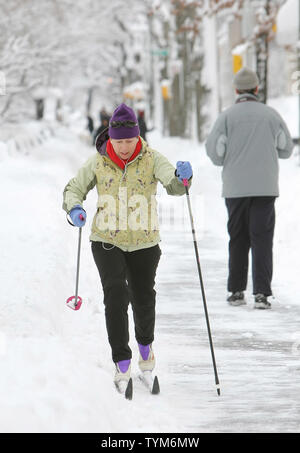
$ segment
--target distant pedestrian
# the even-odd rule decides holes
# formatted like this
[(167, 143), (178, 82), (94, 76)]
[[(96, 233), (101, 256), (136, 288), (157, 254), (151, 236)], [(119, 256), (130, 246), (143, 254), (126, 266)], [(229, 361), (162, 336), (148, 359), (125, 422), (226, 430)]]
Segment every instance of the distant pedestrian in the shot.
[(92, 136), (94, 129), (94, 125), (93, 118), (89, 115), (87, 115), (87, 128)]
[(110, 118), (110, 114), (109, 114), (104, 106), (103, 106), (100, 111), (99, 113), (99, 117), (100, 123), (102, 123), (104, 119)]
[(147, 126), (145, 121), (144, 112), (143, 110), (138, 110), (138, 122), (140, 130), (140, 136), (146, 141), (147, 141), (146, 137), (146, 133), (148, 132)]
[(278, 177), (279, 168), (278, 158), (290, 158), (294, 146), (286, 124), (279, 114), (272, 108), (258, 101), (258, 78), (255, 72), (247, 68), (243, 68), (235, 76), (234, 81), (237, 97), (235, 104), (220, 114), (207, 140), (206, 145), (207, 154), (215, 165), (222, 166), (223, 192), (228, 213), (229, 253), (229, 264), (228, 291), (232, 293), (227, 300), (230, 304), (235, 306), (245, 304), (244, 292), (247, 286), (248, 270), (248, 256), (250, 248), (252, 253), (252, 267), (253, 293), (255, 297), (254, 307), (262, 309), (272, 308), (267, 296), (272, 295), (271, 285), (273, 269), (273, 238), (275, 222), (275, 199), (279, 196)]
[(102, 120), (100, 126), (94, 131), (93, 138), (93, 144), (95, 144), (97, 136), (101, 134), (101, 133), (107, 129), (108, 129), (109, 121), (109, 117), (107, 116), (102, 116)]

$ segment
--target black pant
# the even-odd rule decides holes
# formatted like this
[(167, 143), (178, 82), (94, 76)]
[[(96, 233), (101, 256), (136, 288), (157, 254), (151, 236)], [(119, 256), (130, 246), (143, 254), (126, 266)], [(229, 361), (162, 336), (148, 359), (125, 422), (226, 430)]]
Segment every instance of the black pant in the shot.
[(229, 246), (229, 266), (228, 291), (233, 292), (245, 290), (247, 286), (248, 268), (248, 256), (250, 248), (252, 253), (252, 264), (253, 294), (261, 293), (267, 296), (272, 295), (271, 284), (273, 269), (273, 239), (275, 223), (275, 197), (262, 197), (225, 198), (226, 205), (229, 217), (228, 224), (228, 232), (230, 237)]
[(112, 358), (114, 362), (131, 358), (132, 354), (129, 346), (128, 313), (129, 300), (132, 305), (135, 328), (135, 334), (137, 342), (144, 345), (152, 343), (154, 339), (155, 315), (155, 303), (156, 293), (154, 289), (156, 271), (161, 253), (160, 246), (156, 246), (131, 252), (124, 252), (117, 247), (101, 242), (92, 242), (92, 251), (99, 273), (103, 289), (107, 332), (110, 345), (112, 349)]

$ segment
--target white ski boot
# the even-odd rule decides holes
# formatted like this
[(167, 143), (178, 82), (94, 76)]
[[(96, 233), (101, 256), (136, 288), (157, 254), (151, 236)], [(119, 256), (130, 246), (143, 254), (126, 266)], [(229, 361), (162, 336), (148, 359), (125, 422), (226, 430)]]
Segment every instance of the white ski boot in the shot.
[(139, 367), (142, 372), (148, 371), (152, 372), (155, 366), (155, 359), (151, 344), (146, 346), (139, 344), (138, 343), (140, 355), (139, 353), (139, 359), (138, 363)]
[(138, 363), (141, 373), (139, 377), (143, 383), (150, 391), (154, 395), (160, 394), (160, 388), (157, 376), (156, 375), (153, 379), (152, 372), (155, 366), (155, 357), (152, 348), (151, 344), (145, 346), (138, 343), (139, 349), (139, 361)]
[(115, 362), (116, 368), (115, 376), (114, 378), (114, 382), (116, 387), (119, 392), (125, 395), (126, 399), (132, 399), (132, 389), (131, 366), (131, 361), (130, 359), (128, 360), (123, 360), (116, 363)]

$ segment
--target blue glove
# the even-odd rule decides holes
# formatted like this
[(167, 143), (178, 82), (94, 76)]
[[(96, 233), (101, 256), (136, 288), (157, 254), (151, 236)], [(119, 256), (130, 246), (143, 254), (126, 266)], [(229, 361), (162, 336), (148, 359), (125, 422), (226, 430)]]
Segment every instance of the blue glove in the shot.
[(75, 205), (71, 210), (69, 213), (69, 215), (71, 218), (74, 225), (78, 227), (82, 227), (85, 225), (86, 221), (86, 213), (84, 209), (79, 205)]
[(183, 179), (185, 179), (189, 180), (192, 176), (193, 175), (192, 168), (190, 162), (186, 161), (178, 161), (176, 165), (176, 176), (180, 179), (178, 180), (183, 181)]

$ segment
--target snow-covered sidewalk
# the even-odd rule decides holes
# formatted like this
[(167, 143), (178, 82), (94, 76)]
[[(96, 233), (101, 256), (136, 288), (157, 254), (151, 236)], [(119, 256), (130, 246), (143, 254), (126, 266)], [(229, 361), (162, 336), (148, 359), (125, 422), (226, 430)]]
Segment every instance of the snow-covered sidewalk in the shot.
[[(175, 164), (177, 160), (191, 160), (194, 168), (193, 200), (195, 222), (199, 225), (199, 249), (221, 386), (221, 398), (216, 393), (191, 233), (188, 228), (182, 231), (162, 229), (162, 256), (157, 275), (157, 314), (155, 350), (162, 394), (156, 398), (145, 392), (138, 380), (134, 378), (134, 399), (129, 403), (116, 393), (112, 383), (113, 367), (106, 335), (100, 280), (91, 254), (88, 237), (96, 200), (96, 192), (90, 193), (85, 204), (88, 220), (83, 236), (79, 292), (84, 302), (80, 311), (74, 312), (66, 307), (65, 301), (74, 291), (78, 230), (69, 226), (61, 209), (63, 188), (79, 166), (95, 151), (77, 140), (70, 131), (58, 129), (55, 137), (28, 155), (5, 158), (0, 162), (0, 177), (2, 194), (0, 234), (1, 250), (0, 270), (1, 292), (0, 333), (0, 383), (1, 393), (0, 432), (279, 432), (300, 431), (299, 417), (300, 405), (298, 400), (300, 343), (298, 287), (299, 222), (300, 170), (293, 158), (282, 164), (282, 195), (277, 203), (277, 215), (273, 309), (268, 311), (253, 311), (249, 278), (248, 306), (238, 308), (226, 305), (227, 249), (226, 214), (223, 201), (220, 197), (220, 173), (205, 157), (203, 148), (182, 140), (161, 138), (156, 132), (149, 135), (151, 144)], [(160, 189), (161, 203), (179, 207), (174, 216), (189, 215), (184, 209), (185, 197), (176, 198), (177, 205)], [(137, 351), (131, 318), (131, 344), (133, 351), (133, 374), (137, 376)]]

